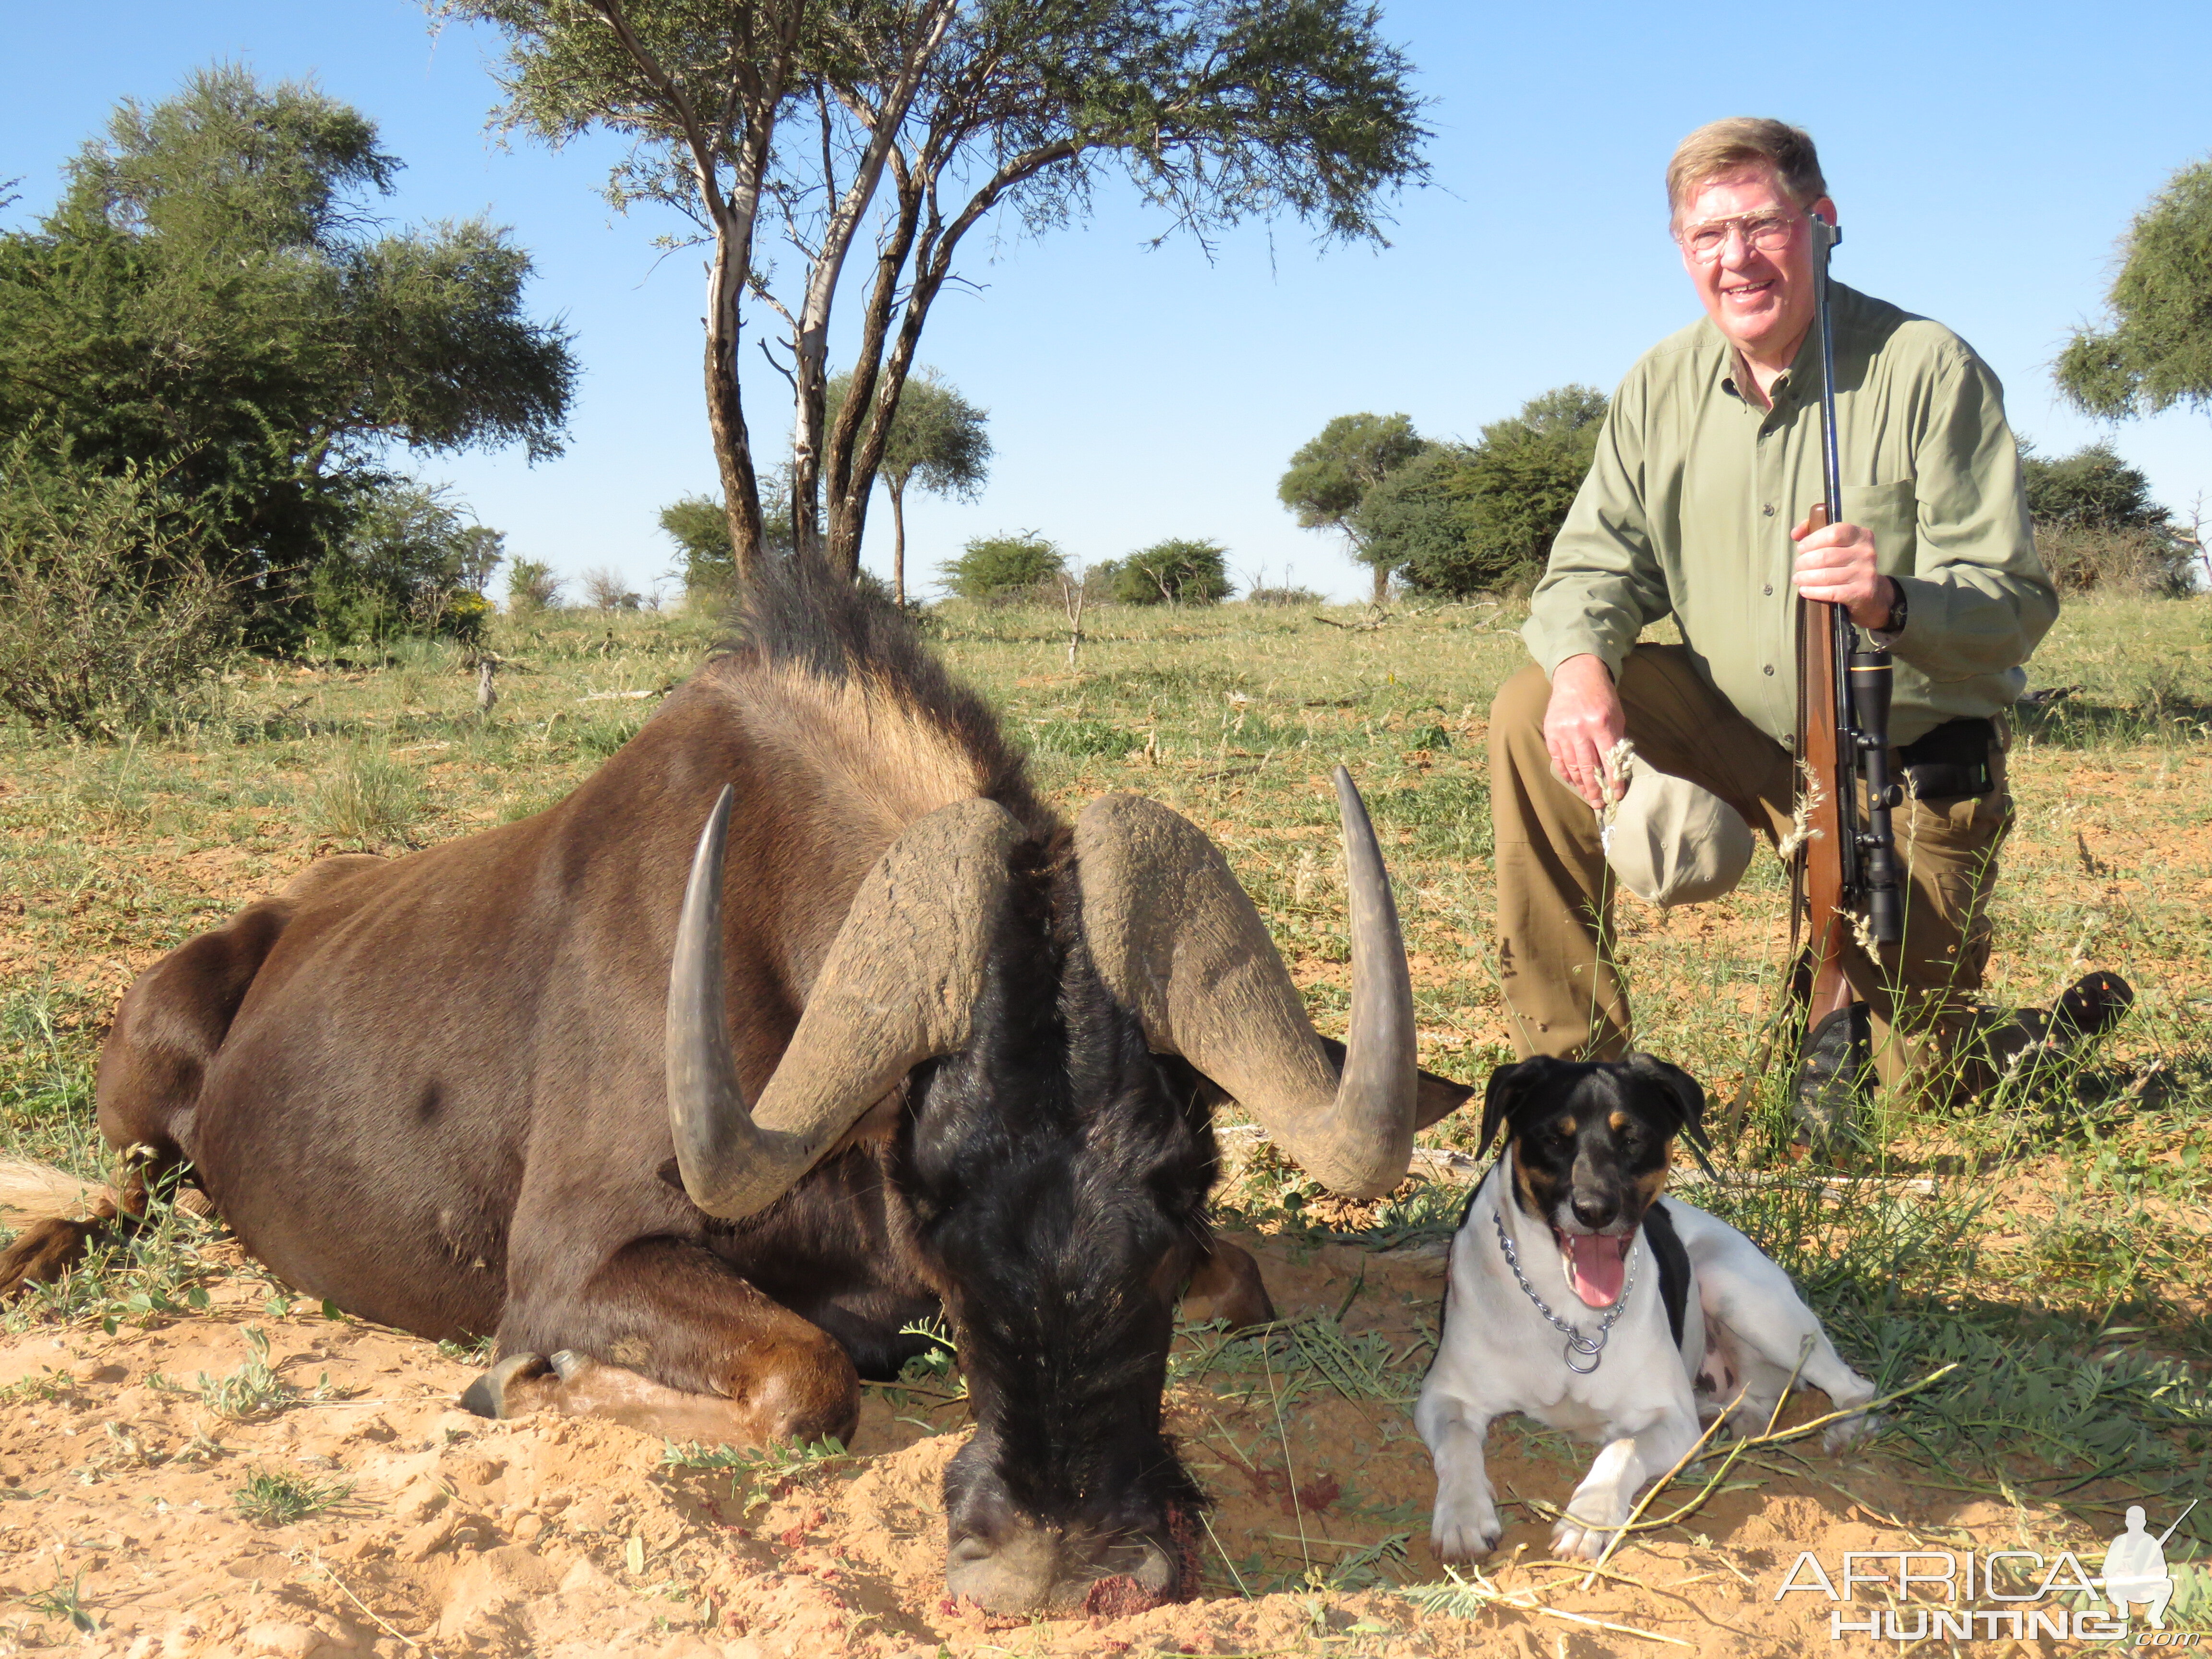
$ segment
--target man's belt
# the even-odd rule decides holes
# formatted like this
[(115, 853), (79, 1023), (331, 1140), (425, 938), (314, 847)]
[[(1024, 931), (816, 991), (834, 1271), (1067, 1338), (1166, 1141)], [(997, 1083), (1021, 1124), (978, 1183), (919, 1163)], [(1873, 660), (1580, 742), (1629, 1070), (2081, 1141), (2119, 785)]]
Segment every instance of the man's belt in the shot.
[(1988, 718), (1962, 717), (1943, 723), (1897, 752), (1910, 796), (1923, 799), (1946, 799), (1987, 794), (1996, 787), (1989, 757), (1996, 742), (1995, 726)]

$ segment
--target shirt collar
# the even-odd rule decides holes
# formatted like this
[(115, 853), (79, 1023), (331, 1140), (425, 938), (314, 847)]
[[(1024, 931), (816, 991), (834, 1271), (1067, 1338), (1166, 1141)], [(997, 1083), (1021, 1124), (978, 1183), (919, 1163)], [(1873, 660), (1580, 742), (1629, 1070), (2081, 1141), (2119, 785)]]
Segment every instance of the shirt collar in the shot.
[[(1795, 387), (1818, 384), (1819, 342), (1817, 325), (1808, 328), (1790, 367), (1778, 377), (1768, 392), (1771, 411), (1779, 412), (1792, 402)], [(1740, 350), (1715, 328), (1714, 332), (1723, 345), (1722, 386), (1724, 391), (1756, 411), (1760, 407), (1743, 388), (1757, 385)]]

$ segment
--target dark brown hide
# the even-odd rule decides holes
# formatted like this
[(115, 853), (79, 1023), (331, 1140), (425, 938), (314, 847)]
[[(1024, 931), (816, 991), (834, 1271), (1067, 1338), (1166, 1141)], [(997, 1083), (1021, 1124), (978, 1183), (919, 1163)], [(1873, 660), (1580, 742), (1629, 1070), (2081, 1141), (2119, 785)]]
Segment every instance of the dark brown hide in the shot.
[(665, 1386), (745, 1401), (773, 1395), (791, 1406), (745, 1425), (758, 1433), (849, 1432), (854, 1367), (823, 1328), (879, 1348), (933, 1300), (885, 1228), (877, 1159), (865, 1151), (833, 1159), (768, 1214), (735, 1229), (704, 1218), (661, 1173), (670, 1154), (660, 1047), (671, 942), (690, 848), (716, 792), (732, 782), (744, 805), (732, 827), (724, 945), (740, 1076), (756, 1091), (772, 1073), (854, 887), (906, 823), (950, 800), (986, 793), (1048, 834), (1051, 826), (990, 730), (956, 692), (937, 714), (871, 695), (872, 689), (738, 653), (718, 659), (669, 698), (644, 730), (572, 796), (542, 815), (395, 860), (336, 859), (163, 960), (127, 996), (100, 1068), (100, 1119), (109, 1140), (190, 1158), (225, 1220), (288, 1283), (361, 1316), (438, 1337), (497, 1331), (502, 1352), (573, 1350), (630, 1364)]

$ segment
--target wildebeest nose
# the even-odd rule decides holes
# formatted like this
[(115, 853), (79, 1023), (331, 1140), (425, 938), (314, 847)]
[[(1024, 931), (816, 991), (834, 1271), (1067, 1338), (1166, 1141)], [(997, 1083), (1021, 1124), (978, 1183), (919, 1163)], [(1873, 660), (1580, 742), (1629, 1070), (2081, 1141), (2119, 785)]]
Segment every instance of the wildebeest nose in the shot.
[(1617, 1205), (1606, 1199), (1577, 1195), (1571, 1201), (1571, 1210), (1577, 1220), (1584, 1225), (1595, 1229), (1601, 1228), (1613, 1221), (1618, 1212)]

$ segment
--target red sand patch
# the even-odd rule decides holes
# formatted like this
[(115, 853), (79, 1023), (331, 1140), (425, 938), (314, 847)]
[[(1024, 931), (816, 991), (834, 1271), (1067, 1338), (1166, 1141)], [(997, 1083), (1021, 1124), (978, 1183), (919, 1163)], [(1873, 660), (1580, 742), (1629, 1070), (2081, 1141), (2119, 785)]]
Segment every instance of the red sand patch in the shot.
[[(1317, 1593), (1310, 1584), (1369, 1552), (1393, 1578), (1433, 1582), (1443, 1571), (1425, 1547), (1431, 1472), (1405, 1407), (1270, 1372), (1176, 1387), (1168, 1422), (1214, 1507), (1188, 1525), (1191, 1599), (1158, 1607), (1132, 1583), (1101, 1583), (1081, 1615), (1050, 1620), (994, 1618), (945, 1596), (940, 1479), (965, 1430), (960, 1410), (868, 1395), (854, 1458), (746, 1488), (726, 1474), (663, 1468), (661, 1442), (609, 1424), (546, 1419), (489, 1424), (452, 1406), (472, 1373), (424, 1342), (356, 1322), (267, 1316), (264, 1286), (246, 1275), (222, 1283), (212, 1313), (149, 1332), (36, 1331), (0, 1342), (0, 1384), (17, 1383), (0, 1418), (0, 1652), (44, 1642), (118, 1659), (416, 1654), (682, 1659), (962, 1655), (1258, 1652), (1571, 1656), (1662, 1650), (1659, 1644), (1528, 1611), (1489, 1610), (1471, 1620), (1426, 1615), (1385, 1589)], [(1492, 1468), (1509, 1524), (1491, 1577), (1562, 1611), (1673, 1638), (1702, 1655), (1827, 1654), (1826, 1603), (1771, 1595), (1798, 1550), (2011, 1544), (2051, 1533), (2041, 1517), (1929, 1486), (1889, 1458), (1831, 1460), (1812, 1447), (1784, 1474), (1754, 1470), (1688, 1522), (1626, 1550), (1585, 1590), (1581, 1567), (1547, 1564), (1549, 1523), (1531, 1504), (1564, 1501), (1590, 1453), (1503, 1425), (1492, 1433)], [(1346, 1325), (1403, 1346), (1410, 1394), (1439, 1290), (1437, 1264), (1370, 1257)], [(270, 1416), (240, 1423), (211, 1417), (191, 1384), (246, 1362), (246, 1325), (265, 1330), (280, 1375), (310, 1397)], [(1273, 1239), (1250, 1239), (1286, 1316), (1334, 1311), (1351, 1286), (1341, 1249), (1310, 1253)], [(353, 1482), (343, 1502), (289, 1526), (253, 1525), (234, 1500), (253, 1469)], [(100, 1630), (87, 1640), (21, 1599), (73, 1583)]]

